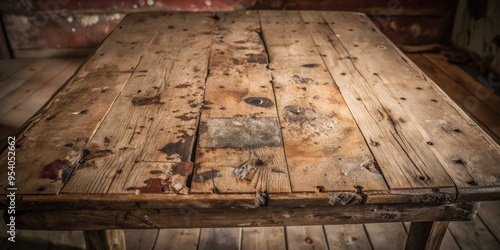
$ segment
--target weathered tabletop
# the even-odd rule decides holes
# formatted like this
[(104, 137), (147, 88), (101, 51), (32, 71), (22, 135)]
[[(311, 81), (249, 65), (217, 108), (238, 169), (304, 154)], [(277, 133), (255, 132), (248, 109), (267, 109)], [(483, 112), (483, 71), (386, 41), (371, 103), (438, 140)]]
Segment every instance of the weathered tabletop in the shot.
[[(17, 136), (16, 190), (19, 227), (38, 229), (98, 229), (351, 223), (394, 221), (468, 220), (474, 216), (478, 201), (500, 199), (500, 148), (455, 104), (376, 28), (364, 14), (345, 12), (252, 11), (229, 13), (138, 13), (127, 16), (75, 75), (41, 111), (26, 124), (23, 132)], [(1, 191), (8, 187), (6, 166), (2, 161)]]

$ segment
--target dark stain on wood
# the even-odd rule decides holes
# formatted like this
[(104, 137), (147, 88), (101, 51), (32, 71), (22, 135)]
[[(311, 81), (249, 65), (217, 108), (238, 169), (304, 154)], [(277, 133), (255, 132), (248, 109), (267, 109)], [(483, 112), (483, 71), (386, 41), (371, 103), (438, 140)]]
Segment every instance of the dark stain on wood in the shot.
[(165, 153), (169, 156), (176, 154), (178, 154), (179, 155), (182, 162), (188, 162), (190, 158), (193, 138), (194, 137), (186, 134), (183, 134), (179, 140), (176, 142), (167, 144), (160, 150)]
[(341, 206), (352, 204), (359, 204), (361, 200), (361, 196), (355, 193), (347, 192), (334, 192), (336, 193), (331, 193), (331, 195), (328, 204), (334, 206), (343, 205)]
[(310, 68), (318, 67), (320, 65), (312, 63), (311, 63), (309, 64), (302, 64), (301, 67)]
[(183, 83), (185, 84), (180, 84), (175, 86), (175, 88), (187, 88), (192, 86), (192, 85), (188, 83)]
[(247, 53), (249, 54), (244, 54), (247, 56), (246, 60), (249, 64), (250, 63), (267, 64), (268, 63), (266, 54), (264, 53), (257, 54), (251, 53)]
[(149, 174), (155, 175), (159, 175), (165, 172), (158, 170), (154, 170), (149, 172), (151, 173)]
[(44, 119), (47, 121), (49, 121), (54, 119), (55, 118), (57, 117), (54, 115), (50, 115)]
[(172, 167), (172, 174), (178, 174), (184, 177), (186, 177), (192, 174), (193, 170), (193, 162), (180, 162)]
[(304, 241), (308, 244), (310, 245), (314, 243), (312, 239), (310, 237), (306, 237)]
[(174, 117), (180, 119), (183, 121), (187, 121), (197, 119), (199, 118), (196, 116), (192, 117), (188, 116), (185, 114), (177, 116)]
[(56, 180), (62, 177), (63, 171), (63, 169), (68, 169), (69, 165), (70, 164), (68, 160), (60, 160), (58, 159), (43, 167), (40, 172), (39, 175), (40, 178)]
[(274, 102), (267, 98), (263, 97), (249, 97), (243, 100), (248, 104), (255, 106), (260, 107), (270, 108), (274, 106)]
[(362, 164), (362, 168), (363, 167), (372, 173), (380, 174), (379, 168), (376, 162), (372, 160), (371, 160), (367, 162)]
[(140, 187), (130, 187), (126, 189), (129, 191), (138, 190), (142, 193), (164, 193), (169, 191), (170, 189), (169, 184), (169, 180), (160, 178), (150, 178), (144, 181), (145, 186)]
[(299, 105), (290, 105), (285, 107), (283, 111), (283, 115), (284, 119), (290, 122), (299, 123), (304, 123), (306, 122), (315, 120), (315, 118), (311, 115), (312, 111), (306, 108), (298, 106)]
[(157, 96), (151, 97), (134, 97), (132, 100), (132, 104), (135, 106), (154, 105), (159, 104), (164, 104), (164, 102), (161, 102), (161, 98), (158, 94)]
[(199, 174), (196, 174), (193, 179), (194, 182), (204, 182), (211, 179), (218, 177), (220, 177), (223, 175), (217, 170), (211, 170), (209, 171), (203, 172)]
[(314, 79), (306, 77), (302, 77), (298, 75), (293, 75), (292, 78), (293, 82), (297, 83), (298, 84), (314, 84), (317, 82)]
[(114, 154), (112, 150), (108, 149), (103, 149), (105, 150), (94, 150), (89, 152), (91, 153), (86, 156), (85, 157), (85, 161), (87, 161), (93, 159), (105, 157), (111, 154)]

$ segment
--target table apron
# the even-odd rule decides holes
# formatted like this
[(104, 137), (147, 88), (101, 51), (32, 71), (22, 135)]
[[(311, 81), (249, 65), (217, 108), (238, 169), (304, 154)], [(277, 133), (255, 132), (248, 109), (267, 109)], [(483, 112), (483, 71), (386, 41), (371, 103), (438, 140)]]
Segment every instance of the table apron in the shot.
[(139, 208), (126, 210), (77, 210), (55, 211), (16, 211), (16, 226), (21, 229), (44, 230), (92, 230), (125, 229), (176, 228), (221, 227), (274, 226), (341, 224), (397, 222), (450, 221), (461, 221), (473, 219), (479, 207), (479, 203), (467, 203), (460, 203), (436, 205), (414, 204), (364, 205), (311, 207), (278, 207), (238, 208), (231, 209), (225, 208), (211, 208), (201, 209), (188, 206), (182, 206), (176, 209), (143, 209)]

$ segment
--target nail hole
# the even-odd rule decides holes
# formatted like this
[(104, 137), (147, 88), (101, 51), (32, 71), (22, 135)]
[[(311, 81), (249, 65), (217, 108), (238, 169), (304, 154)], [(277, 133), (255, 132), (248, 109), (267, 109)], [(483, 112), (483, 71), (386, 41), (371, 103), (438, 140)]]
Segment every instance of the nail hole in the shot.
[(404, 97), (399, 98), (402, 100), (408, 100)]
[(435, 99), (431, 99), (432, 102), (439, 102)]
[(353, 31), (353, 29), (348, 29), (349, 31)]
[(459, 129), (455, 129), (453, 130), (457, 133), (461, 133), (462, 131)]
[(373, 75), (377, 76), (379, 74), (377, 73), (373, 73)]
[(430, 141), (426, 142), (428, 145), (434, 145), (434, 143)]
[(355, 47), (356, 47), (360, 46), (357, 44), (352, 45)]
[(346, 73), (342, 72), (341, 75), (346, 75)]
[(416, 87), (417, 90), (422, 90), (422, 88), (420, 87)]
[(420, 176), (419, 179), (423, 181), (426, 180), (426, 177), (422, 176)]

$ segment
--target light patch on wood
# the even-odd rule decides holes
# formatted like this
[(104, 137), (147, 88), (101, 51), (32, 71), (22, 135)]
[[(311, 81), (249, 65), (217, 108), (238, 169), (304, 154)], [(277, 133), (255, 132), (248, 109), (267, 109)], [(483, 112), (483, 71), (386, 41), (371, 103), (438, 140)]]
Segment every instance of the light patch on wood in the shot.
[(221, 148), (241, 148), (270, 147), (281, 147), (281, 137), (279, 129), (279, 124), (277, 118), (256, 118), (236, 116), (231, 118), (208, 119), (200, 124), (200, 133), (207, 133), (200, 142), (200, 147)]

